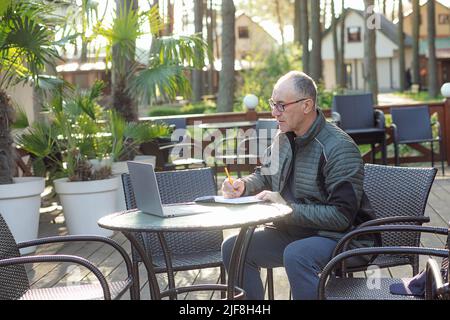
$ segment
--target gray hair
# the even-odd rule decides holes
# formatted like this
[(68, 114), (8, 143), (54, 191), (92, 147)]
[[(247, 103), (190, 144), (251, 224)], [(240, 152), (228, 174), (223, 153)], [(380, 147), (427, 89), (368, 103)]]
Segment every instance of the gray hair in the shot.
[(300, 94), (300, 97), (309, 98), (313, 100), (314, 104), (314, 108), (317, 109), (317, 86), (314, 80), (308, 75), (302, 72), (298, 71), (291, 71), (282, 77), (285, 79), (292, 79), (295, 90)]

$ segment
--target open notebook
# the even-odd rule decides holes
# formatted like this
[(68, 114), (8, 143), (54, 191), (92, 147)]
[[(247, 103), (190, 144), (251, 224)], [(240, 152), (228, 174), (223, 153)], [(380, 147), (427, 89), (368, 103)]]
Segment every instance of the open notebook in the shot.
[(257, 198), (253, 196), (249, 196), (230, 199), (227, 199), (222, 196), (205, 196), (197, 198), (194, 201), (197, 203), (210, 203), (231, 204), (247, 204), (263, 202), (263, 200), (257, 199)]

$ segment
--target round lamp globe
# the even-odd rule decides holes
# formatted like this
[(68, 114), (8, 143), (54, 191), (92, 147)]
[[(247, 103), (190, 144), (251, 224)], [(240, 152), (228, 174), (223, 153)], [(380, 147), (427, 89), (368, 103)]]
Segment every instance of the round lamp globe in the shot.
[(258, 99), (258, 97), (252, 94), (249, 94), (244, 97), (243, 102), (247, 109), (251, 110), (255, 109), (259, 102)]
[(450, 82), (446, 82), (448, 83), (443, 84), (441, 88), (441, 93), (444, 97), (449, 98), (450, 98)]

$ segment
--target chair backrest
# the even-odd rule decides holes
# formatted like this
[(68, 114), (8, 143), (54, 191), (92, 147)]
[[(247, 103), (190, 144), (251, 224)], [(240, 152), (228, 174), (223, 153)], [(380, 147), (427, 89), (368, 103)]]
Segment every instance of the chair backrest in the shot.
[(407, 141), (417, 141), (429, 139), (432, 139), (432, 132), (429, 111), (429, 107), (425, 105), (423, 106), (392, 108), (391, 109), (392, 122), (397, 126), (398, 142)]
[(341, 117), (340, 127), (344, 130), (349, 129), (354, 129), (373, 128), (375, 124), (373, 97), (371, 93), (366, 94), (346, 95), (335, 95), (333, 98), (332, 111), (338, 112)]
[[(157, 181), (161, 197), (162, 204), (189, 202), (200, 196), (216, 194), (216, 190), (213, 172), (211, 168), (202, 168), (198, 169), (180, 170), (174, 171), (156, 172)], [(174, 254), (179, 254), (205, 251), (218, 250), (220, 249), (223, 239), (222, 231), (203, 231), (199, 232), (190, 232), (166, 233), (165, 236), (169, 249)], [(126, 205), (127, 209), (136, 209), (136, 203), (129, 174), (122, 174)], [(162, 250), (155, 234), (151, 233), (142, 233), (145, 248), (149, 248), (154, 255), (162, 255)]]
[[(15, 266), (0, 267), (0, 300), (12, 300), (20, 298), (30, 287), (25, 268), (23, 265), (13, 265)], [(15, 240), (9, 228), (1, 214), (0, 215), (0, 260), (4, 259), (20, 257), (20, 253)]]
[(272, 140), (276, 133), (278, 128), (278, 124), (276, 119), (258, 119), (255, 128), (259, 139), (264, 138), (268, 139), (268, 145), (270, 145)]
[[(423, 216), (428, 198), (437, 170), (434, 168), (425, 168), (397, 167), (365, 164), (364, 189), (375, 212), (377, 218), (382, 218), (396, 216)], [(383, 246), (419, 246), (420, 234), (416, 233), (396, 233), (390, 233), (382, 234), (382, 240)]]
[(182, 131), (177, 131), (181, 134), (178, 138), (178, 142), (182, 142), (187, 133), (186, 129), (187, 127), (187, 123), (186, 118), (163, 118), (165, 119), (160, 119), (156, 120), (156, 122), (163, 123), (167, 124), (168, 126), (173, 128), (175, 130), (184, 130)]

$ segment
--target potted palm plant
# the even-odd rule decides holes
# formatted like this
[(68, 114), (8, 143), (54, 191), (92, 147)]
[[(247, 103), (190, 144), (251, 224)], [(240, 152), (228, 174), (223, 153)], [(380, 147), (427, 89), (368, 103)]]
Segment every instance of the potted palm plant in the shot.
[[(55, 27), (59, 22), (52, 13), (52, 6), (40, 2), (23, 0), (14, 1), (5, 0), (0, 7), (0, 211), (11, 229), (17, 242), (36, 238), (38, 232), (40, 200), (40, 195), (44, 190), (45, 179), (41, 177), (32, 177), (14, 178), (15, 166), (15, 153), (10, 132), (11, 125), (14, 118), (14, 111), (10, 99), (7, 94), (7, 89), (22, 83), (30, 83), (38, 86), (40, 75), (45, 65), (50, 66), (58, 56), (56, 48)], [(34, 252), (34, 246), (21, 251), (22, 254)]]
[(65, 219), (70, 234), (95, 234), (109, 236), (113, 232), (97, 227), (97, 220), (101, 217), (115, 211), (115, 195), (119, 185), (118, 177), (112, 176), (111, 165), (111, 151), (110, 135), (105, 130), (104, 111), (97, 102), (105, 85), (101, 82), (97, 82), (87, 91), (76, 90), (74, 94), (64, 94), (62, 88), (52, 101), (48, 107), (51, 122), (36, 122), (24, 133), (17, 139), (22, 148), (34, 155), (36, 162), (42, 162), (46, 159), (50, 159), (54, 166), (51, 179), (62, 204)]

